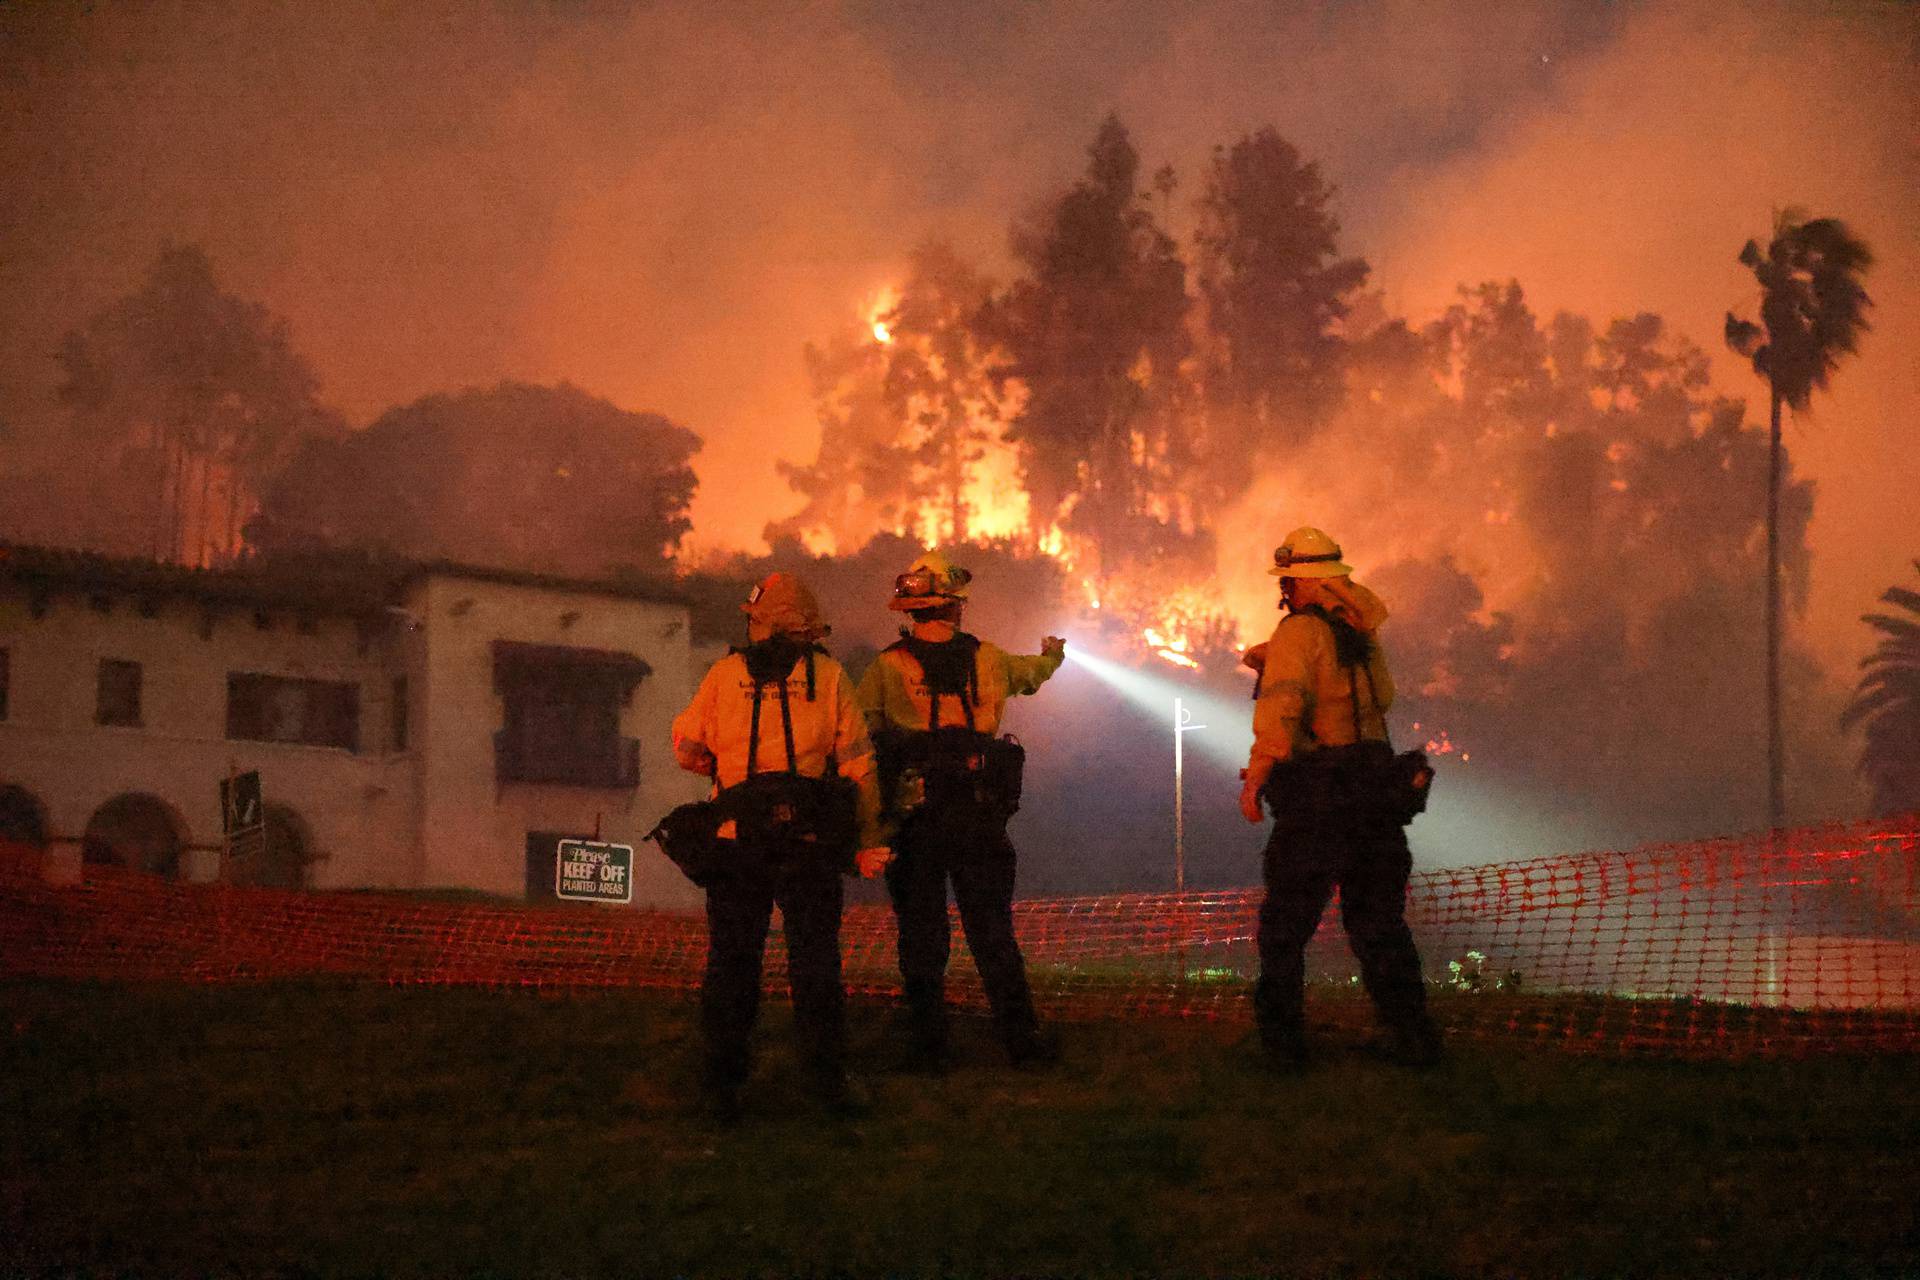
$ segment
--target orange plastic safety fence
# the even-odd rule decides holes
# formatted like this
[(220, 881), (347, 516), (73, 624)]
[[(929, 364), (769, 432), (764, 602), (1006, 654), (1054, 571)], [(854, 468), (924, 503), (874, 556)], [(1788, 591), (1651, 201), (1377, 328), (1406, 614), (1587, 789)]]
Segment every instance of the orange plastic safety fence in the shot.
[[(1550, 1044), (1577, 1051), (1717, 1057), (1855, 1050), (1920, 1050), (1920, 815), (1905, 819), (1425, 872), (1412, 877), (1408, 914), (1426, 965), (1436, 1015), (1453, 1036)], [(88, 866), (77, 884), (50, 883), (38, 851), (0, 844), (0, 976), (209, 983), (321, 977), (375, 982), (569, 988), (697, 986), (705, 959), (705, 927), (700, 915), (582, 905), (520, 906), (438, 902), (390, 892), (305, 892), (174, 882), (119, 868)], [(1038, 1004), (1055, 1019), (1142, 1015), (1246, 1019), (1260, 889), (1137, 894), (1020, 901), (1014, 913)], [(1334, 907), (1308, 950), (1311, 1019), (1356, 1028), (1370, 1018)], [(849, 990), (884, 997), (897, 993), (892, 917), (885, 907), (852, 906), (842, 928)], [(949, 996), (964, 1005), (985, 1005), (957, 925)], [(784, 956), (776, 929), (767, 967), (770, 990), (785, 991)]]

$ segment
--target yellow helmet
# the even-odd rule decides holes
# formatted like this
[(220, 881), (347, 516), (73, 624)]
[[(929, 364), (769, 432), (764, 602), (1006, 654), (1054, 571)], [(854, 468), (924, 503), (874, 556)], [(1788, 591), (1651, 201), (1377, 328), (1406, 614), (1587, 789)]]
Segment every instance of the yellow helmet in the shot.
[(915, 558), (906, 572), (896, 577), (888, 608), (898, 611), (909, 611), (935, 607), (967, 598), (967, 586), (973, 576), (967, 569), (952, 564), (938, 551), (928, 551)]
[(1329, 535), (1314, 527), (1304, 526), (1290, 532), (1273, 554), (1273, 567), (1267, 571), (1271, 576), (1306, 578), (1325, 578), (1351, 575), (1351, 567), (1341, 562), (1342, 550)]
[(815, 640), (830, 633), (831, 628), (825, 624), (817, 600), (806, 585), (790, 574), (776, 572), (769, 575), (753, 588), (748, 600), (740, 609), (748, 615), (750, 640), (764, 640), (776, 634), (788, 634)]

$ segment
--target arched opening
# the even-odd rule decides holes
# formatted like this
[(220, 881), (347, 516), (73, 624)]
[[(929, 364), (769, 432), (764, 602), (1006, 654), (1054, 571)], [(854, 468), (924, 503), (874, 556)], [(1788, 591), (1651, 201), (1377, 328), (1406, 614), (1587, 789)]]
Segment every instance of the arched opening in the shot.
[(179, 875), (186, 840), (183, 826), (167, 803), (149, 794), (129, 793), (116, 796), (100, 806), (89, 820), (83, 839), (83, 859), (88, 864), (122, 866), (170, 877)]
[(293, 889), (306, 887), (310, 840), (306, 823), (295, 810), (287, 805), (268, 803), (263, 810), (263, 838), (245, 853), (236, 853), (228, 865), (228, 879), (236, 884)]
[(0, 841), (26, 845), (36, 848), (44, 848), (48, 838), (46, 808), (33, 793), (18, 785), (0, 784)]

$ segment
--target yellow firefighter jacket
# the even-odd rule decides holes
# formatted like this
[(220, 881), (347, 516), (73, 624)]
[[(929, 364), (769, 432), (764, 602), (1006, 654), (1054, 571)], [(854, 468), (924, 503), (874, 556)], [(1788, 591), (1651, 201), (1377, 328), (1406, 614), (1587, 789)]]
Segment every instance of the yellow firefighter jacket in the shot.
[[(830, 755), (836, 761), (839, 774), (856, 782), (862, 848), (882, 844), (875, 762), (865, 722), (854, 699), (852, 682), (837, 660), (822, 653), (814, 653), (814, 699), (808, 700), (806, 657), (797, 658), (785, 681), (793, 729), (795, 764), (799, 773), (814, 777), (825, 776)], [(744, 657), (735, 652), (712, 665), (688, 706), (671, 725), (675, 755), (682, 767), (696, 768), (703, 749), (715, 758), (716, 790), (734, 786), (747, 776), (754, 685)], [(784, 771), (788, 765), (778, 683), (762, 688), (756, 771)], [(731, 822), (721, 828), (721, 836), (732, 837)]]
[[(1289, 613), (1282, 617), (1265, 646), (1253, 721), (1255, 740), (1248, 765), (1261, 777), (1271, 763), (1323, 747), (1349, 745), (1363, 738), (1383, 741), (1387, 736), (1384, 714), (1392, 705), (1395, 690), (1384, 652), (1376, 634), (1368, 663), (1350, 673), (1336, 659), (1333, 629), (1326, 620), (1311, 613)], [(1360, 725), (1355, 726), (1356, 684)]]
[[(880, 653), (862, 676), (856, 695), (871, 733), (889, 730), (925, 731), (933, 725), (934, 698), (919, 662), (906, 650), (892, 647)], [(975, 657), (978, 697), (972, 708), (972, 728), (986, 734), (998, 733), (1008, 697), (1032, 694), (1057, 671), (1063, 660), (1064, 654), (1013, 655), (986, 641), (980, 641)], [(942, 728), (965, 727), (968, 721), (959, 695), (941, 695), (938, 722)], [(896, 809), (910, 809), (918, 800), (917, 796), (892, 796)]]

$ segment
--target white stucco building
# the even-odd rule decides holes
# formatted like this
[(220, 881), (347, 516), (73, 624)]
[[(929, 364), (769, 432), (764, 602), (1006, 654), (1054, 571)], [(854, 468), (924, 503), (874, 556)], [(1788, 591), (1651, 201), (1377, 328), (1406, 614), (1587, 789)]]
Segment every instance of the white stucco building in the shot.
[[(45, 548), (0, 546), (0, 834), (46, 845), (50, 868), (80, 859), (127, 862), (185, 878), (319, 887), (467, 888), (505, 896), (551, 897), (555, 840), (594, 836), (636, 846), (635, 904), (688, 907), (699, 896), (643, 837), (665, 810), (700, 793), (700, 783), (672, 766), (668, 729), (711, 654), (693, 648), (689, 605), (668, 586), (590, 582), (448, 564), (330, 562), (299, 571), (261, 566), (205, 571)], [(233, 856), (222, 843), (221, 780), (258, 770), (269, 823), (265, 849)]]

